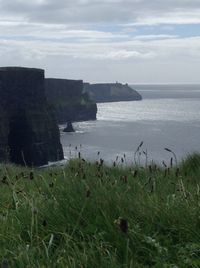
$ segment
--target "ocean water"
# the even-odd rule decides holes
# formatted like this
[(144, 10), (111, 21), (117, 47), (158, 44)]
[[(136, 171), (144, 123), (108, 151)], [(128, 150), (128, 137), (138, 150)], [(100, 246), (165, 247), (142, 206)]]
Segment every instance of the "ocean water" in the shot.
[[(78, 152), (81, 152), (82, 157), (94, 161), (103, 158), (107, 163), (111, 163), (117, 159), (121, 159), (125, 154), (126, 163), (131, 164), (136, 160), (142, 163), (154, 161), (161, 164), (163, 160), (168, 164), (172, 155), (163, 148), (168, 148), (174, 151), (179, 161), (188, 154), (196, 151), (200, 151), (200, 85), (134, 85), (133, 87), (142, 95), (143, 101), (107, 103), (98, 104), (98, 108), (97, 121), (74, 123), (75, 133), (63, 133), (61, 125), (61, 141), (63, 145), (65, 157), (69, 158), (78, 156)], [(141, 142), (143, 142), (141, 149), (141, 155), (134, 158), (135, 151)], [(147, 159), (144, 153), (147, 153)]]

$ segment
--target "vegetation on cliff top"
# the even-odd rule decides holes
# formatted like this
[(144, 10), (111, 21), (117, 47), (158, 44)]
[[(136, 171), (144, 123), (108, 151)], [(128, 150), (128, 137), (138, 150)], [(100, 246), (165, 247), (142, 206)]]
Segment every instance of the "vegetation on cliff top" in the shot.
[(113, 167), (106, 167), (102, 159), (93, 164), (87, 162), (79, 155), (80, 159), (70, 161), (65, 167), (49, 168), (44, 170), (23, 168), (10, 165), (0, 165), (0, 256), (2, 267), (86, 267), (172, 267), (200, 267), (200, 154), (195, 154), (190, 156), (179, 165), (158, 167), (154, 163), (144, 168), (138, 166), (132, 167), (127, 167), (124, 160), (113, 163)]

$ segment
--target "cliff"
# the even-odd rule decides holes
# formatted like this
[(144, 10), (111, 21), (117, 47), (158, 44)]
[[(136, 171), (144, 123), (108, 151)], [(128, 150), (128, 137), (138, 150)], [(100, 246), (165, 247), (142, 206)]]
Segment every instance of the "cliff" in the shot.
[[(8, 126), (8, 119), (7, 115), (2, 106), (0, 106), (0, 125), (1, 123), (0, 132), (0, 162), (6, 160), (8, 160), (8, 146), (7, 148), (8, 142), (8, 135), (9, 131)], [(0, 100), (1, 102), (1, 98)]]
[(84, 86), (84, 91), (87, 92), (92, 100), (98, 103), (103, 102), (111, 102), (126, 101), (130, 101), (141, 100), (142, 98), (140, 94), (135, 90), (129, 87), (128, 84), (122, 85), (124, 84), (118, 83), (111, 83), (97, 84), (93, 84), (85, 83)]
[(45, 80), (45, 84), (46, 94), (48, 101), (54, 108), (57, 119), (60, 124), (65, 123), (68, 121), (74, 122), (75, 121), (79, 121), (94, 120), (96, 119), (97, 107), (95, 102), (91, 101), (87, 93), (83, 93), (83, 80), (75, 80), (59, 79), (49, 78)]
[(38, 166), (46, 164), (50, 161), (54, 161), (63, 159), (63, 150), (60, 142), (59, 131), (54, 115), (46, 100), (44, 82), (44, 71), (39, 69), (15, 67), (5, 67), (0, 69), (0, 118), (1, 122), (0, 137), (0, 160), (3, 161), (8, 160), (17, 164)]

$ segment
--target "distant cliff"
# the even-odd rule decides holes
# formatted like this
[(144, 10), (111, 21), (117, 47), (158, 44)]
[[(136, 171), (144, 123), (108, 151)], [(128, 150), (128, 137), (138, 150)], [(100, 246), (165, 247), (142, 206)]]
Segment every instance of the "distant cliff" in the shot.
[(46, 100), (44, 84), (44, 71), (39, 69), (15, 67), (5, 67), (0, 69), (0, 118), (1, 122), (0, 135), (0, 161), (10, 161), (17, 164), (38, 166), (46, 164), (50, 161), (54, 161), (63, 159), (63, 150), (60, 142), (59, 131), (56, 120), (50, 107)]
[(68, 121), (78, 121), (95, 120), (96, 118), (97, 108), (96, 103), (89, 98), (88, 93), (83, 93), (83, 80), (75, 80), (59, 79), (49, 78), (45, 80), (45, 85), (46, 93), (48, 101), (54, 108), (57, 119), (60, 124), (65, 123)]
[(129, 87), (128, 84), (122, 85), (124, 84), (118, 83), (109, 83), (97, 84), (93, 84), (85, 83), (84, 86), (84, 91), (87, 92), (92, 100), (98, 103), (103, 102), (111, 102), (126, 101), (130, 101), (141, 100), (142, 98), (140, 94), (135, 90)]

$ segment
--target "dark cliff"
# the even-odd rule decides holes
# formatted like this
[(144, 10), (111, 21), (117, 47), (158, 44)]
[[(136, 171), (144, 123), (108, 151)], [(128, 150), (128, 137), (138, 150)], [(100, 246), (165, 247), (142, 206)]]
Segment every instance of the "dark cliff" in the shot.
[(84, 86), (84, 91), (87, 92), (92, 100), (98, 103), (103, 102), (111, 102), (126, 101), (130, 101), (141, 100), (142, 98), (140, 94), (135, 90), (129, 87), (128, 84), (122, 85), (124, 84), (118, 83), (109, 83), (97, 84), (93, 84), (85, 83)]
[[(9, 131), (8, 126), (8, 119), (7, 114), (4, 109), (6, 109), (2, 106), (0, 106), (0, 162), (3, 161), (7, 161), (8, 159), (8, 135)], [(0, 97), (0, 101), (1, 103), (1, 99)]]
[(60, 142), (59, 131), (56, 120), (50, 107), (46, 100), (44, 82), (44, 71), (39, 69), (15, 67), (5, 67), (0, 69), (0, 118), (1, 122), (0, 137), (0, 161), (8, 160), (17, 164), (24, 164), (37, 166), (46, 164), (50, 161), (55, 161), (63, 159), (63, 150)]
[(97, 107), (95, 102), (91, 101), (87, 93), (83, 93), (83, 80), (75, 80), (59, 79), (49, 78), (45, 80), (45, 85), (47, 98), (49, 102), (54, 108), (57, 119), (60, 124), (70, 121), (72, 122), (79, 121), (96, 120)]

